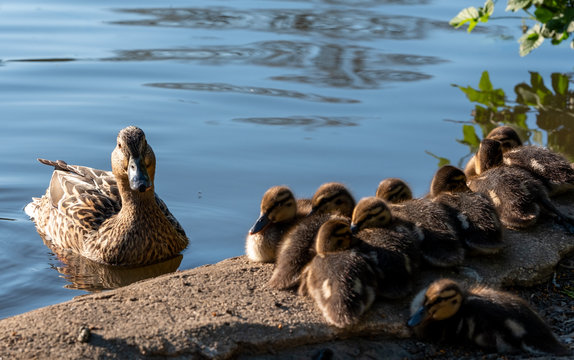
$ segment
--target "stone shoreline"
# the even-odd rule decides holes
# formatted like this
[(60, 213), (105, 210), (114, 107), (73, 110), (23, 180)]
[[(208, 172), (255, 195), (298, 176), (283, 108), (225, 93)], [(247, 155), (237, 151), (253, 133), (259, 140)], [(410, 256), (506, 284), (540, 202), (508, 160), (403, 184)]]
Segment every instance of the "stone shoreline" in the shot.
[[(241, 256), (210, 265), (169, 274), (114, 290), (81, 296), (70, 301), (0, 320), (0, 359), (56, 358), (60, 359), (107, 358), (113, 359), (170, 358), (209, 358), (264, 357), (278, 353), (284, 358), (311, 357), (320, 353), (322, 344), (368, 350), (369, 356), (380, 358), (417, 358), (402, 348), (392, 345), (410, 337), (406, 322), (410, 298), (392, 302), (379, 300), (358, 325), (347, 330), (328, 326), (310, 299), (298, 296), (294, 291), (280, 291), (267, 288), (266, 283), (272, 274), (273, 264), (255, 264)], [(496, 287), (513, 286), (530, 286), (547, 280), (561, 258), (574, 251), (574, 235), (567, 234), (557, 225), (547, 220), (531, 230), (521, 232), (505, 231), (507, 246), (501, 255), (466, 259), (464, 268), (448, 270), (425, 269), (418, 281), (420, 288), (437, 277), (446, 276), (472, 282), (479, 281)], [(572, 214), (574, 210), (573, 197), (558, 201), (560, 208)], [(342, 351), (337, 358), (352, 356)], [(377, 338), (375, 343), (364, 337)], [(90, 334), (86, 341), (87, 328)]]

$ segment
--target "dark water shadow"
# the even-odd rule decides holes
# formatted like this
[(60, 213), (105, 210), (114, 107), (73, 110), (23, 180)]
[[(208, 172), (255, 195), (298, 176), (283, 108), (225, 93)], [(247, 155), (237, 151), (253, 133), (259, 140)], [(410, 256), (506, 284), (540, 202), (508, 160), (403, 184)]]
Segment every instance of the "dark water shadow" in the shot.
[(361, 118), (357, 117), (338, 117), (316, 116), (294, 116), (290, 117), (263, 117), (237, 118), (233, 119), (234, 122), (245, 123), (259, 125), (291, 127), (301, 127), (307, 130), (312, 130), (325, 127), (351, 127), (358, 126)]
[(331, 43), (321, 44), (281, 40), (260, 42), (239, 46), (220, 46), (196, 48), (120, 50), (115, 57), (103, 59), (109, 61), (172, 61), (195, 62), (200, 64), (213, 66), (222, 65), (239, 64), (289, 69), (298, 72), (294, 74), (288, 74), (271, 77), (275, 80), (303, 83), (329, 87), (338, 87), (364, 89), (377, 88), (388, 82), (405, 82), (429, 79), (431, 75), (418, 71), (415, 67), (440, 64), (447, 61), (438, 57), (410, 54), (400, 54), (386, 53), (370, 47), (349, 45), (343, 46)]
[(359, 100), (344, 98), (327, 97), (310, 93), (303, 93), (296, 91), (280, 89), (267, 88), (244, 86), (239, 86), (230, 84), (218, 83), (151, 83), (143, 85), (147, 86), (168, 89), (184, 90), (210, 92), (225, 92), (242, 94), (263, 96), (282, 97), (307, 101), (331, 103), (346, 104), (350, 104), (359, 103)]
[(50, 247), (50, 242), (45, 240), (42, 235), (45, 244), (50, 248), (59, 261), (49, 265), (54, 269), (60, 273), (62, 278), (66, 279), (70, 283), (63, 287), (70, 289), (85, 290), (85, 291), (94, 292), (118, 288), (142, 280), (173, 272), (177, 270), (180, 265), (183, 258), (181, 254), (175, 257), (160, 263), (141, 267), (125, 267), (108, 265), (95, 262), (77, 254), (67, 251), (58, 250)]

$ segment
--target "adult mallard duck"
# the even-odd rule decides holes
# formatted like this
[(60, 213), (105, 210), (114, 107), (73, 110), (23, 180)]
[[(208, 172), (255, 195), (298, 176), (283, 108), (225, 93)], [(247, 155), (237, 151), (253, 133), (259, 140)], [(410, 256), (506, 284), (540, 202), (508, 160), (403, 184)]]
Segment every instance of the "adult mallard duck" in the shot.
[(465, 289), (455, 281), (448, 279), (441, 279), (434, 282), (420, 292), (414, 299), (411, 305), (411, 316), (407, 324), (414, 328), (415, 334), (424, 339), (449, 342), (458, 344), (465, 343), (475, 345), (489, 351), (504, 353), (522, 351), (539, 354), (570, 355), (569, 350), (558, 341), (544, 322), (530, 307), (523, 299), (508, 293), (481, 286), (477, 286)]
[(462, 170), (450, 165), (446, 165), (437, 170), (431, 183), (429, 196), (432, 200), (442, 204), (445, 208), (458, 223), (459, 238), (462, 242), (464, 247), (472, 253), (479, 254), (491, 254), (496, 253), (502, 249), (504, 245), (502, 237), (502, 226), (496, 208), (489, 197), (481, 193), (472, 192), (467, 185), (467, 178)]
[(278, 247), (284, 236), (288, 231), (310, 212), (311, 208), (311, 201), (308, 199), (300, 199), (296, 200), (291, 190), (285, 186), (273, 186), (266, 191), (261, 201), (261, 211), (259, 217), (249, 232), (246, 238), (246, 252), (247, 256), (251, 261), (260, 262), (271, 262), (275, 261)]
[(368, 261), (355, 249), (350, 249), (355, 240), (350, 229), (350, 223), (348, 219), (330, 219), (320, 227), (315, 244), (316, 255), (302, 272), (301, 281), (298, 292), (301, 295), (310, 295), (314, 300), (328, 323), (341, 328), (353, 325), (359, 321), (361, 316), (369, 309), (375, 299), (375, 292), (377, 284), (377, 279)]
[(503, 166), (503, 155), (500, 142), (492, 139), (483, 139), (480, 144), (476, 157), (476, 170), (478, 175), (469, 179), (468, 186), (473, 191), (483, 193), (491, 198), (499, 214), (501, 222), (507, 227), (513, 229), (522, 229), (534, 225), (538, 220), (542, 211), (548, 213), (568, 231), (574, 234), (574, 219), (563, 213), (550, 201), (547, 189), (542, 182), (532, 175), (529, 171), (517, 166)]
[(155, 158), (154, 152), (147, 142), (143, 131), (137, 127), (131, 126), (120, 131), (117, 138), (117, 145), (112, 154), (112, 171), (104, 171), (82, 166), (71, 166), (62, 161), (38, 160), (42, 163), (55, 167), (48, 189), (43, 197), (34, 199), (25, 209), (27, 214), (35, 221), (38, 231), (44, 235), (54, 248), (72, 251), (97, 262), (115, 265), (145, 265), (160, 262), (176, 255), (188, 246), (188, 239), (182, 227), (170, 212), (165, 204), (154, 192)]
[(390, 178), (381, 181), (376, 192), (376, 196), (388, 202), (393, 216), (406, 224), (411, 230), (417, 234), (417, 239), (423, 259), (430, 265), (440, 267), (448, 267), (461, 265), (464, 259), (464, 250), (457, 237), (456, 226), (448, 212), (441, 205), (426, 198), (412, 199), (412, 192), (408, 186), (402, 179)]
[(348, 189), (343, 184), (331, 182), (321, 185), (317, 190), (311, 200), (312, 209), (309, 215), (299, 221), (285, 236), (279, 247), (274, 271), (269, 283), (272, 288), (285, 289), (293, 287), (298, 283), (301, 272), (304, 267), (315, 255), (315, 238), (322, 224), (334, 217), (350, 218), (354, 207), (355, 201)]

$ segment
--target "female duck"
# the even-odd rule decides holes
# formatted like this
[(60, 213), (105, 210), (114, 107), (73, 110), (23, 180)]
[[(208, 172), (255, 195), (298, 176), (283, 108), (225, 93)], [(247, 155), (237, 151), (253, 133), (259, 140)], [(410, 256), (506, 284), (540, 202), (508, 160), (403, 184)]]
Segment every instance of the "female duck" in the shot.
[(302, 295), (310, 295), (314, 300), (328, 323), (341, 328), (353, 325), (359, 321), (364, 312), (368, 310), (375, 299), (376, 277), (370, 265), (360, 253), (350, 248), (354, 240), (347, 219), (330, 219), (320, 227), (315, 245), (317, 255), (312, 260), (303, 270), (298, 293)]
[(467, 186), (466, 177), (462, 170), (450, 165), (445, 165), (436, 172), (431, 183), (429, 197), (444, 206), (454, 219), (458, 220), (459, 239), (463, 242), (463, 246), (471, 252), (478, 254), (493, 254), (501, 250), (503, 246), (501, 222), (495, 207), (490, 198), (484, 194), (472, 192)]
[(306, 217), (300, 220), (285, 236), (279, 247), (275, 268), (272, 276), (269, 282), (269, 286), (279, 289), (286, 289), (295, 286), (299, 281), (300, 274), (303, 268), (315, 255), (314, 241), (321, 225), (333, 217), (345, 217), (350, 218), (355, 204), (355, 200), (345, 186), (339, 183), (326, 183), (319, 187), (311, 201), (312, 208), (310, 214)]
[[(423, 259), (431, 265), (441, 267), (457, 266), (462, 264), (464, 257), (464, 251), (458, 240), (455, 225), (446, 211), (440, 204), (424, 198), (412, 199), (412, 193), (407, 184), (400, 179), (390, 178), (384, 180), (380, 183), (376, 193), (378, 197), (391, 203), (390, 208), (393, 215), (406, 224), (412, 231), (416, 233), (419, 246)], [(408, 200), (395, 203), (393, 202), (408, 198)]]
[(259, 217), (249, 232), (246, 239), (246, 253), (249, 259), (256, 262), (271, 262), (275, 261), (278, 247), (284, 236), (293, 226), (310, 212), (311, 208), (311, 201), (308, 199), (302, 199), (296, 200), (293, 194), (289, 188), (285, 186), (274, 186), (267, 190), (264, 195), (261, 202), (261, 211)]
[(441, 279), (434, 282), (415, 297), (411, 306), (411, 316), (408, 323), (419, 337), (430, 340), (472, 344), (486, 350), (501, 353), (523, 351), (539, 354), (570, 355), (568, 349), (560, 344), (544, 321), (534, 312), (524, 300), (509, 293), (498, 291), (485, 287), (473, 287), (467, 290), (462, 288), (457, 282), (449, 279)]
[(397, 299), (404, 297), (412, 291), (413, 276), (418, 271), (420, 256), (415, 235), (399, 221), (394, 221), (393, 217), (389, 208), (383, 200), (375, 197), (368, 197), (360, 200), (353, 211), (351, 231), (359, 240), (357, 247), (370, 261), (378, 277), (378, 293), (382, 298)]
[(500, 142), (489, 139), (482, 140), (476, 155), (476, 165), (477, 176), (470, 179), (468, 185), (471, 190), (488, 195), (494, 204), (499, 214), (502, 224), (511, 229), (521, 229), (534, 225), (537, 221), (542, 210), (550, 214), (570, 232), (574, 232), (574, 220), (560, 211), (550, 200), (546, 189), (543, 184), (528, 171), (516, 166), (503, 166), (503, 156)]
[(188, 240), (181, 226), (167, 208), (165, 204), (154, 192), (155, 157), (153, 150), (146, 141), (144, 132), (137, 127), (131, 126), (120, 131), (117, 138), (117, 145), (112, 154), (112, 172), (104, 171), (81, 166), (71, 166), (62, 161), (39, 160), (40, 162), (56, 167), (49, 186), (43, 198), (35, 198), (26, 208), (26, 212), (36, 223), (38, 231), (46, 236), (54, 247), (61, 249), (67, 249), (98, 262), (116, 265), (145, 265), (159, 262), (175, 256), (188, 245)]

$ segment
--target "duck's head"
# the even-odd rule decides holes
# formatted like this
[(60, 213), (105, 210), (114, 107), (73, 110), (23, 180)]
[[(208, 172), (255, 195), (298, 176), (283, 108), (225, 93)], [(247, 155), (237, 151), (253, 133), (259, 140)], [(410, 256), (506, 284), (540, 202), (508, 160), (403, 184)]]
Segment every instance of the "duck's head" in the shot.
[(376, 197), (380, 198), (393, 204), (395, 204), (410, 200), (413, 198), (411, 189), (402, 179), (396, 178), (388, 178), (381, 181), (378, 186), (376, 193)]
[(354, 238), (350, 229), (349, 222), (341, 219), (330, 219), (321, 226), (318, 232), (315, 245), (317, 254), (321, 256), (326, 254), (349, 249), (354, 241)]
[(501, 143), (499, 141), (490, 139), (483, 139), (480, 144), (478, 151), (475, 158), (475, 163), (476, 173), (480, 174), (485, 171), (503, 164), (503, 155)]
[(297, 211), (297, 207), (295, 198), (291, 190), (285, 186), (274, 186), (267, 190), (264, 195), (261, 202), (261, 209), (260, 216), (250, 230), (250, 234), (255, 234), (265, 229), (270, 223), (278, 223), (291, 220), (295, 218)]
[(111, 155), (113, 173), (119, 183), (127, 183), (132, 191), (137, 192), (145, 192), (149, 190), (153, 190), (153, 184), (156, 164), (155, 155), (151, 147), (147, 143), (144, 132), (140, 128), (133, 126), (129, 126), (120, 131), (117, 138), (117, 145)]
[(412, 327), (431, 321), (438, 321), (447, 319), (455, 315), (458, 311), (462, 303), (463, 297), (462, 291), (459, 285), (455, 281), (448, 279), (441, 279), (432, 283), (429, 287), (422, 291), (415, 297), (411, 306), (411, 316), (408, 321), (408, 325)]
[(485, 138), (496, 140), (501, 143), (502, 151), (505, 152), (509, 150), (522, 145), (522, 141), (518, 135), (518, 134), (512, 127), (508, 126), (499, 126), (491, 131)]
[(434, 197), (444, 192), (452, 193), (457, 192), (463, 192), (470, 191), (467, 185), (467, 180), (466, 176), (462, 170), (456, 167), (449, 165), (445, 165), (437, 170), (432, 180), (430, 190), (430, 196)]
[(387, 226), (392, 220), (392, 215), (390, 210), (383, 199), (374, 197), (368, 197), (360, 200), (355, 207), (353, 212), (351, 224), (351, 230), (353, 234), (365, 228), (381, 228)]
[(355, 200), (347, 188), (343, 184), (332, 182), (330, 183), (326, 183), (320, 186), (312, 198), (311, 203), (312, 207), (311, 214), (320, 213), (328, 213), (337, 214), (350, 217), (355, 205)]

